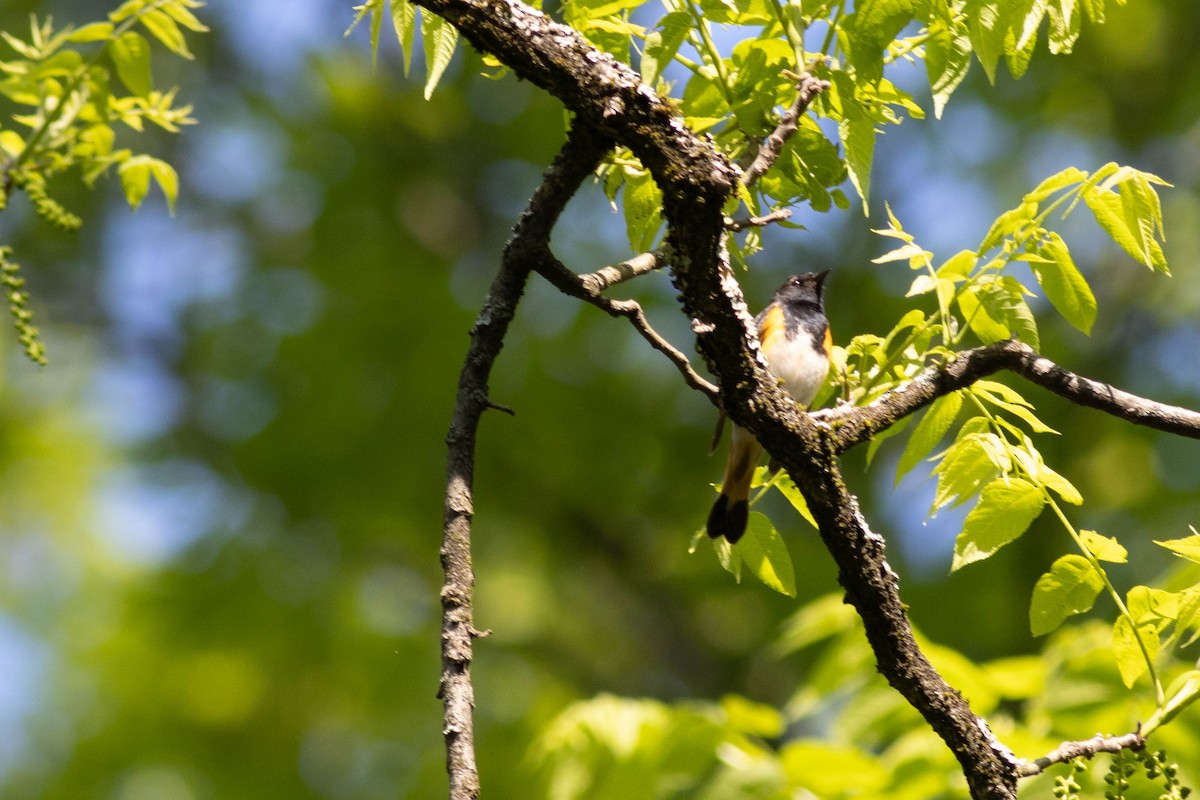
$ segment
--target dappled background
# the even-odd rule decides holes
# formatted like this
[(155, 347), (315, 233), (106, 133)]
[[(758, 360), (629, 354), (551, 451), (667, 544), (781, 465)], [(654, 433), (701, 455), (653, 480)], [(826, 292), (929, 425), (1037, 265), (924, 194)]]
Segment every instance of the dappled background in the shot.
[[(394, 40), (385, 36), (374, 68), (364, 30), (342, 37), (354, 14), (346, 1), (215, 0), (199, 13), (213, 32), (193, 40), (196, 62), (156, 61), (158, 82), (178, 84), (201, 124), (145, 147), (178, 166), (183, 186), (175, 218), (154, 194), (132, 215), (112, 179), (89, 195), (62, 180), (61, 198), (88, 221), (77, 235), (50, 230), (20, 199), (0, 215), (0, 241), (17, 246), (51, 363), (40, 369), (24, 360), (11, 332), (0, 343), (0, 793), (7, 798), (427, 798), (443, 794), (437, 642), (443, 440), (468, 332), (510, 227), (563, 136), (561, 107), (512, 75), (496, 80), (464, 47), (431, 102), (422, 98), (419, 52), (407, 81)], [(737, 693), (778, 706), (803, 684), (806, 661), (773, 650), (784, 620), (804, 602), (836, 589), (831, 564), (805, 523), (775, 508), (798, 568), (799, 603), (752, 583), (737, 586), (705, 546), (687, 550), (709, 507), (721, 460), (706, 455), (716, 413), (625, 326), (534, 283), (492, 379), (492, 397), (517, 413), (484, 417), (477, 475), (477, 625), (493, 630), (476, 659), (480, 767), (490, 797), (532, 797), (530, 741), (568, 702), (603, 692), (674, 700)], [(1042, 350), (1068, 367), (1160, 399), (1200, 408), (1200, 32), (1190, 0), (1132, 0), (1102, 28), (1085, 28), (1075, 57), (1051, 58), (1041, 46), (1029, 77), (989, 87), (977, 64), (940, 122), (908, 120), (879, 141), (871, 212), (797, 213), (806, 230), (774, 230), (743, 284), (757, 306), (788, 273), (831, 268), (828, 303), (836, 340), (888, 331), (903, 312), (910, 275), (902, 265), (873, 265), (884, 201), (939, 258), (978, 244), (991, 220), (1044, 177), (1072, 164), (1090, 170), (1114, 159), (1164, 176), (1167, 249), (1176, 277), (1156, 277), (1113, 248), (1084, 216), (1067, 221), (1067, 237), (1101, 304), (1090, 339), (1047, 315)], [(925, 634), (978, 660), (1037, 651), (1026, 622), (1032, 584), (1070, 544), (1048, 523), (987, 562), (946, 576), (961, 509), (926, 518), (934, 482), (913, 477), (893, 486), (894, 442), (867, 470), (863, 453), (850, 454), (846, 472), (876, 528), (886, 535), (915, 621)], [(1195, 443), (1137, 430), (1027, 388), (1042, 417), (1064, 435), (1039, 441), (1040, 450), (1089, 500), (1077, 523), (1121, 537), (1139, 566), (1113, 569), (1122, 586), (1153, 579), (1175, 565), (1150, 540), (1183, 537), (1200, 518), (1200, 454)], [(555, 240), (564, 261), (581, 272), (626, 257), (623, 220), (591, 186), (561, 222)], [(665, 273), (619, 288), (643, 301), (662, 332), (692, 351)], [(0, 7), (0, 29), (25, 27), (29, 11), (83, 24), (103, 13), (95, 3), (10, 0)], [(901, 67), (896, 81), (919, 87), (917, 68)]]

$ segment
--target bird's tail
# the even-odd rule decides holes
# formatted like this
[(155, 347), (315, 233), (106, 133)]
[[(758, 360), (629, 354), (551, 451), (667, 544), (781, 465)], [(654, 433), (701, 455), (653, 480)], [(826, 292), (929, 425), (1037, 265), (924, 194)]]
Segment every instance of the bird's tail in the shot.
[(724, 478), (720, 493), (710, 512), (707, 522), (707, 533), (712, 538), (725, 537), (731, 544), (737, 542), (744, 534), (748, 520), (748, 503), (752, 478), (763, 449), (751, 433), (734, 425)]

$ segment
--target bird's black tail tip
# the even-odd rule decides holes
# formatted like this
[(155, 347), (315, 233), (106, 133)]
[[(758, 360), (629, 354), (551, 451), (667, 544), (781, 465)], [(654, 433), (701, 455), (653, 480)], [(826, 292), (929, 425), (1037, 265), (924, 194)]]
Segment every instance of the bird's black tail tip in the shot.
[(748, 503), (745, 499), (731, 502), (729, 497), (723, 493), (718, 496), (711, 510), (707, 522), (706, 528), (708, 536), (714, 539), (723, 537), (733, 545), (743, 536), (746, 529), (748, 520)]

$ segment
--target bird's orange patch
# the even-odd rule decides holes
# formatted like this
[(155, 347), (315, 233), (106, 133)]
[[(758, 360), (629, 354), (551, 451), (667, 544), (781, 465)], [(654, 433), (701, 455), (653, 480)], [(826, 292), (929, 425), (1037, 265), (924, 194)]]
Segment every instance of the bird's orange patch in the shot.
[(760, 341), (764, 351), (769, 354), (775, 345), (786, 339), (786, 321), (782, 307), (777, 304), (771, 306), (762, 321), (759, 333)]
[(832, 354), (832, 337), (830, 328), (827, 324), (825, 328), (825, 333), (823, 341), (823, 347), (828, 359)]

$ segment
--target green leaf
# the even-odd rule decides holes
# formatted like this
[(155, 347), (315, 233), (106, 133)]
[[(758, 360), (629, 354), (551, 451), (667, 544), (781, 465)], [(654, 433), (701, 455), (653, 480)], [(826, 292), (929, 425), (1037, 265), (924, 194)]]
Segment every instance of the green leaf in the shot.
[(579, 27), (581, 22), (615, 16), (625, 10), (635, 8), (643, 4), (644, 0), (568, 0), (564, 4), (564, 16), (572, 26)]
[(685, 87), (681, 105), (687, 125), (698, 132), (702, 132), (720, 123), (732, 112), (720, 88), (710, 76), (697, 71), (689, 80)]
[[(1127, 168), (1120, 168), (1109, 178), (1099, 185), (1087, 185), (1081, 192), (1085, 202), (1102, 228), (1133, 258), (1149, 268), (1165, 273), (1169, 273), (1164, 255), (1156, 235), (1161, 236), (1162, 229), (1160, 204), (1156, 193), (1144, 175)], [(1109, 191), (1114, 184), (1118, 187), (1117, 192)]]
[(989, 557), (1002, 547), (1022, 535), (1041, 512), (1045, 502), (1045, 496), (1040, 488), (1022, 479), (1010, 477), (993, 481), (984, 487), (977, 504), (964, 521), (964, 526), (956, 541), (951, 571), (955, 571), (966, 565)]
[(405, 76), (409, 75), (417, 13), (415, 5), (407, 0), (391, 0), (390, 10), (393, 26), (403, 57), (403, 71)]
[(1137, 681), (1148, 672), (1147, 655), (1151, 661), (1157, 656), (1159, 641), (1157, 633), (1153, 629), (1139, 625), (1135, 630), (1128, 617), (1123, 615), (1118, 617), (1113, 627), (1112, 646), (1122, 680), (1127, 688), (1132, 688)]
[(1081, 15), (1074, 0), (1067, 0), (1063, 2), (1051, 2), (1048, 11), (1050, 21), (1049, 48), (1052, 54), (1066, 54), (1071, 52), (1081, 30)]
[(1080, 555), (1064, 555), (1054, 562), (1050, 571), (1044, 574), (1038, 579), (1033, 592), (1029, 614), (1031, 633), (1035, 636), (1041, 636), (1056, 630), (1068, 616), (1084, 613), (1091, 609), (1097, 596), (1104, 588), (1104, 581), (1089, 561)]
[(793, 565), (785, 543), (768, 518), (759, 512), (751, 512), (749, 518), (746, 533), (734, 548), (752, 574), (768, 587), (790, 597), (796, 597), (796, 589)]
[(1010, 387), (991, 380), (979, 380), (968, 389), (975, 396), (998, 408), (1003, 410), (1025, 422), (1034, 433), (1059, 433), (1043, 422), (1031, 412), (1032, 405), (1025, 400), (1021, 395)]
[(627, 171), (622, 197), (627, 233), (631, 248), (634, 253), (646, 252), (652, 250), (662, 223), (662, 194), (648, 172)]
[(884, 50), (913, 18), (918, 5), (917, 0), (857, 0), (853, 12), (842, 19), (841, 31), (850, 62), (854, 65), (858, 79), (865, 84), (882, 78)]
[(114, 25), (109, 22), (96, 22), (84, 26), (75, 30), (69, 35), (68, 40), (77, 43), (85, 43), (105, 40), (111, 36), (114, 30)]
[(968, 30), (971, 43), (990, 83), (995, 83), (996, 65), (1006, 49), (1006, 40), (1009, 30), (1009, 25), (1007, 8), (1010, 4), (1009, 0), (966, 0), (964, 10), (968, 23)]
[(1043, 463), (1040, 462), (1035, 478), (1041, 485), (1056, 492), (1064, 501), (1076, 505), (1082, 505), (1083, 497), (1075, 486), (1067, 479)]
[(871, 465), (881, 446), (890, 439), (904, 432), (911, 423), (913, 419), (912, 415), (908, 415), (899, 420), (899, 421), (873, 436), (869, 442), (866, 457), (867, 466)]
[[(1071, 166), (1045, 179), (1031, 192), (1024, 197), (1025, 203), (1038, 203), (1065, 188), (1085, 181), (1088, 177), (1087, 173), (1073, 166)], [(1036, 205), (1032, 210), (1036, 213)]]
[[(796, 739), (787, 743), (779, 753), (779, 758), (791, 784), (804, 789), (791, 796), (832, 798), (837, 797), (886, 797), (891, 777), (890, 772), (876, 756), (852, 746), (811, 739)], [(757, 792), (754, 796), (768, 796)]]
[(148, 192), (152, 176), (165, 194), (171, 213), (174, 214), (175, 204), (178, 192), (178, 178), (175, 169), (165, 162), (149, 156), (141, 155), (126, 159), (117, 169), (128, 203), (136, 211)]
[(136, 211), (148, 192), (151, 176), (151, 170), (148, 157), (143, 156), (131, 158), (122, 163), (118, 169), (118, 173), (127, 201), (132, 209)]
[(1004, 276), (985, 275), (958, 294), (956, 300), (970, 329), (986, 344), (1004, 340), (1014, 335), (1037, 350), (1040, 344), (1035, 320), (1030, 309), (1022, 296), (1023, 288), (1015, 278)]
[(971, 63), (972, 48), (969, 34), (965, 20), (953, 13), (949, 4), (934, 3), (932, 17), (927, 28), (928, 38), (925, 44), (926, 54), (925, 60), (927, 75), (932, 92), (935, 117), (939, 119), (951, 95), (966, 77)]
[(981, 256), (1000, 244), (1004, 238), (1015, 235), (1031, 224), (1038, 211), (1037, 203), (1027, 201), (1017, 208), (1007, 211), (1000, 215), (989, 229), (978, 249), (977, 255)]
[(1108, 537), (1091, 530), (1080, 530), (1080, 538), (1085, 548), (1098, 560), (1116, 563), (1127, 563), (1128, 552), (1114, 537)]
[(184, 35), (174, 20), (160, 9), (149, 9), (139, 17), (139, 21), (150, 34), (170, 50), (183, 58), (192, 59), (192, 55), (188, 49)]
[(145, 8), (150, 0), (127, 0), (115, 10), (109, 13), (108, 17), (110, 21), (115, 23), (120, 22), (133, 16)]
[(844, 147), (846, 164), (851, 181), (863, 203), (864, 214), (868, 213), (871, 170), (875, 140), (875, 120), (862, 106), (856, 98), (856, 88), (852, 78), (841, 71), (832, 74), (842, 103), (843, 116), (839, 123), (839, 133)]
[(688, 11), (679, 10), (669, 13), (659, 20), (655, 30), (647, 35), (640, 67), (643, 81), (651, 86), (655, 86), (662, 73), (675, 56), (692, 28), (692, 16)]
[(1155, 540), (1155, 543), (1190, 561), (1200, 563), (1200, 535), (1192, 534), (1194, 535), (1180, 539), (1168, 540)]
[[(188, 3), (183, 0), (172, 0), (161, 7), (163, 11), (179, 24), (195, 32), (206, 32), (210, 29), (205, 25), (189, 10)], [(192, 6), (197, 7), (201, 4), (197, 3)]]
[(1001, 472), (994, 458), (990, 441), (996, 438), (991, 434), (971, 434), (959, 439), (947, 451), (934, 469), (939, 478), (932, 508), (937, 510), (951, 503), (960, 504), (973, 496)]
[(897, 465), (895, 482), (897, 483), (922, 460), (927, 457), (947, 433), (962, 407), (964, 401), (961, 392), (956, 391), (938, 398), (924, 414), (908, 440)]
[(148, 97), (152, 90), (152, 82), (149, 44), (144, 37), (135, 32), (128, 31), (109, 43), (108, 50), (122, 84), (132, 93), (140, 97)]
[[(775, 480), (774, 485), (806, 522), (808, 522), (815, 530), (818, 526), (812, 515), (802, 494), (788, 474), (781, 474)], [(768, 467), (761, 467), (764, 478)]]
[(1046, 14), (1046, 8), (1049, 4), (1049, 0), (1021, 0), (1019, 4), (1009, 4), (1013, 11), (1019, 14), (1025, 12), (1018, 19), (1014, 13), (1013, 26), (1013, 33), (1017, 40), (1007, 48), (1010, 54), (1032, 47), (1037, 41), (1038, 31)]
[(425, 99), (429, 99), (454, 55), (458, 38), (458, 32), (450, 23), (426, 10), (422, 14), (421, 30), (423, 39), (427, 74), (424, 95)]
[(151, 158), (150, 163), (151, 172), (156, 182), (162, 190), (166, 198), (171, 216), (174, 216), (178, 191), (178, 176), (174, 168), (169, 164), (161, 160)]
[(1059, 234), (1050, 231), (1046, 239), (1035, 247), (1033, 252), (1046, 260), (1033, 259), (1029, 262), (1034, 275), (1050, 302), (1068, 322), (1085, 334), (1089, 334), (1097, 314), (1097, 302), (1086, 280), (1075, 265), (1066, 244)]
[(727, 723), (733, 730), (753, 736), (769, 739), (776, 739), (783, 733), (786, 723), (782, 713), (774, 707), (763, 703), (757, 703), (736, 695), (724, 695), (720, 701), (720, 707), (725, 716)]

